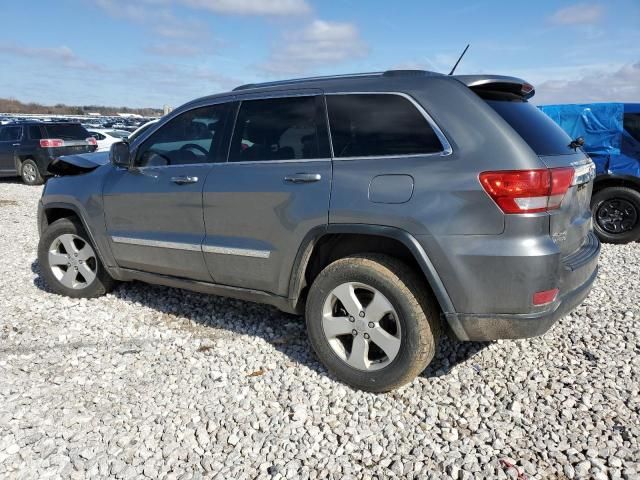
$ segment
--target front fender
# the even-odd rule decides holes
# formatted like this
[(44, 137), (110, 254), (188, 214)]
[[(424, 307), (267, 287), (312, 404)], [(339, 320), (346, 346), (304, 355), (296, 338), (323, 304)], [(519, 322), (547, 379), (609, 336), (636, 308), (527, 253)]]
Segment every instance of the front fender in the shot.
[(79, 218), (97, 250), (104, 265), (108, 267), (116, 266), (106, 232), (102, 194), (104, 174), (108, 171), (111, 165), (106, 165), (86, 174), (71, 176), (55, 177), (48, 180), (41, 201), (42, 216), (49, 210), (56, 209), (63, 209), (71, 211)]

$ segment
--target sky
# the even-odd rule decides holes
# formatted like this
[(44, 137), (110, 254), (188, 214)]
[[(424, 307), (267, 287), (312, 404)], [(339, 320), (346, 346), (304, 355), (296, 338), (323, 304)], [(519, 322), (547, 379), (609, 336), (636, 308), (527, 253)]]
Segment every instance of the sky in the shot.
[(26, 0), (2, 3), (0, 39), (0, 97), (51, 104), (128, 106), (133, 107), (174, 107), (201, 96), (228, 90), (240, 84), (304, 76), (376, 71), (398, 68), (419, 68), (448, 73), (466, 43), (472, 44), (456, 73), (488, 73), (520, 76), (536, 86), (535, 104), (602, 101), (640, 101), (640, 0), (564, 1), (559, 0), (517, 1), (411, 0), (81, 0)]

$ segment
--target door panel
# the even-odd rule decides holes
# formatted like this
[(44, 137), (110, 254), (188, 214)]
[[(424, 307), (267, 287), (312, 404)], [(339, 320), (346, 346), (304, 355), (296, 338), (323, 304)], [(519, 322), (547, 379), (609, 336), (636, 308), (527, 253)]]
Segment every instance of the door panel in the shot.
[[(210, 164), (170, 167), (149, 167), (133, 170), (114, 169), (105, 181), (103, 196), (107, 231), (111, 237), (113, 254), (120, 267), (205, 281), (212, 281), (203, 260), (201, 245), (204, 235), (204, 225), (202, 215), (202, 189), (206, 177), (211, 168)], [(174, 183), (178, 177), (190, 177), (198, 180), (193, 183)]]
[[(327, 224), (331, 176), (331, 159), (314, 161), (290, 162), (231, 163), (215, 165), (205, 184), (204, 191), (204, 204), (206, 237), (203, 246), (206, 263), (216, 283), (266, 291), (282, 295), (287, 295), (288, 277), (299, 247), (308, 231), (317, 226)], [(285, 181), (285, 177), (289, 177), (301, 173), (319, 174), (319, 179), (311, 183), (293, 183)]]
[(15, 157), (15, 151), (19, 148), (21, 141), (21, 133), (22, 127), (18, 126), (6, 126), (0, 129), (0, 173), (5, 174), (16, 174)]
[(103, 194), (106, 227), (111, 239), (114, 258), (121, 267), (210, 282), (211, 277), (205, 264), (201, 245), (205, 235), (202, 202), (203, 185), (214, 163), (221, 160), (228, 146), (226, 129), (231, 105), (222, 103), (204, 106), (176, 114), (141, 144), (133, 147), (134, 167), (129, 169), (114, 169), (106, 179)]
[(312, 228), (327, 225), (332, 171), (323, 98), (316, 90), (313, 94), (309, 90), (283, 96), (273, 92), (269, 98), (242, 97), (229, 150), (228, 163), (215, 165), (204, 186), (203, 199), (206, 236), (203, 247), (206, 263), (216, 283), (265, 291), (286, 296), (292, 266), (303, 239)]

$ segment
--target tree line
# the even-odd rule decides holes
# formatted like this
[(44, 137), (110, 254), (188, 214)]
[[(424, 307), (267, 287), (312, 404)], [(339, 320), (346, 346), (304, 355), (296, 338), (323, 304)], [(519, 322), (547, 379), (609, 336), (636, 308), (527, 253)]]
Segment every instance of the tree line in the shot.
[(127, 113), (138, 114), (144, 116), (158, 116), (162, 114), (162, 110), (151, 108), (112, 107), (91, 105), (81, 106), (71, 106), (63, 104), (58, 104), (51, 106), (43, 105), (35, 102), (25, 103), (15, 99), (0, 98), (0, 112), (5, 113), (36, 114), (67, 115), (86, 115), (90, 113), (99, 113), (102, 115), (115, 115), (118, 113)]

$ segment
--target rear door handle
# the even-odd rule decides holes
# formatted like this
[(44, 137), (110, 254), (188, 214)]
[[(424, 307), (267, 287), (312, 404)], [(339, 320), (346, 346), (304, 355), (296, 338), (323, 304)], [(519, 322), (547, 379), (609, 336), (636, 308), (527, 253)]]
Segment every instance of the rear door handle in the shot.
[(14, 143), (14, 144), (11, 145), (13, 146), (19, 146), (22, 144), (18, 143)]
[(198, 177), (194, 176), (177, 176), (171, 178), (171, 181), (179, 185), (190, 184), (197, 183), (198, 181)]
[(316, 182), (321, 180), (321, 175), (317, 173), (300, 173), (291, 175), (284, 177), (284, 181), (290, 183), (311, 183)]

